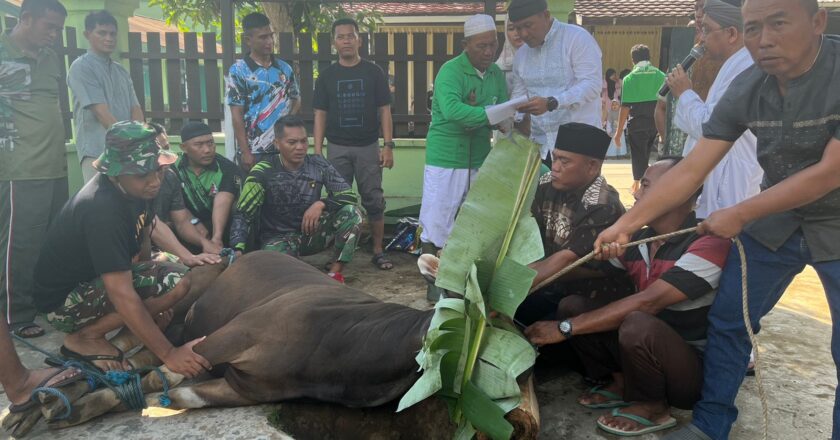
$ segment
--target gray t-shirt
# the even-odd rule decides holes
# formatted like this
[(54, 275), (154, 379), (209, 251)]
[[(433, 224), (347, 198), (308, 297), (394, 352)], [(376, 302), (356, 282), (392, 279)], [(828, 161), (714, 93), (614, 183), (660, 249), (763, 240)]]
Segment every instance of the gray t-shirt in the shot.
[(88, 51), (73, 62), (68, 72), (68, 84), (73, 94), (75, 139), (78, 156), (80, 161), (85, 157), (96, 158), (103, 152), (106, 130), (88, 107), (96, 104), (107, 104), (116, 121), (131, 120), (131, 108), (139, 105), (130, 76), (123, 66), (106, 57)]
[[(747, 128), (757, 136), (757, 158), (765, 174), (761, 189), (766, 189), (821, 160), (826, 147), (832, 138), (840, 139), (840, 77), (840, 37), (825, 35), (815, 65), (804, 75), (788, 83), (786, 95), (782, 97), (775, 78), (762, 71), (757, 65), (748, 68), (734, 80), (715, 108), (709, 120), (703, 127), (703, 137), (734, 142)], [(745, 232), (772, 250), (780, 247), (796, 230), (801, 228), (814, 261), (840, 260), (840, 188), (813, 202), (793, 210), (767, 216), (748, 225)]]

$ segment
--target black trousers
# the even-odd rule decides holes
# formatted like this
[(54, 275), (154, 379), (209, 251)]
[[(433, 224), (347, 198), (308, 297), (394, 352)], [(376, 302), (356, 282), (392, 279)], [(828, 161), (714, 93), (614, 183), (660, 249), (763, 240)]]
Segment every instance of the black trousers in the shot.
[(626, 140), (631, 157), (633, 179), (638, 182), (643, 176), (649, 164), (649, 160), (651, 152), (654, 148), (658, 134), (655, 128), (651, 129), (637, 130), (630, 131), (629, 129), (626, 134)]

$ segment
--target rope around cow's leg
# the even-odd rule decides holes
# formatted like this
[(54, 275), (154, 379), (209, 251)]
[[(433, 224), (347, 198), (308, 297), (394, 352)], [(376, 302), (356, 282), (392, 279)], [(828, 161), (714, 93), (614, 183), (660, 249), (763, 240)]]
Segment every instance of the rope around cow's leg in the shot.
[(741, 266), (742, 306), (743, 319), (747, 331), (754, 354), (754, 368), (759, 397), (761, 402), (762, 408), (764, 426), (763, 427), (763, 439), (767, 440), (768, 436), (769, 413), (767, 400), (762, 380), (759, 358), (758, 340), (753, 330), (749, 313), (748, 298), (748, 284), (746, 255), (745, 250), (740, 240), (736, 236), (733, 240), (738, 250)]

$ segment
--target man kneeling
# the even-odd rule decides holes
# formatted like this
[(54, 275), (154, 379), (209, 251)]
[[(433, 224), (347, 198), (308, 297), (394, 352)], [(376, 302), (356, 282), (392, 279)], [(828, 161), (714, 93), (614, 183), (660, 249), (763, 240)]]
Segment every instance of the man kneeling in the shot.
[[(231, 244), (239, 253), (244, 251), (251, 226), (259, 219), (259, 245), (262, 249), (276, 251), (297, 257), (315, 254), (326, 249), (330, 241), (335, 240), (335, 258), (329, 269), (329, 275), (343, 283), (342, 266), (351, 261), (356, 247), (363, 215), (358, 205), (358, 200), (351, 188), (332, 165), (322, 156), (308, 154), (308, 140), (303, 121), (296, 116), (284, 116), (274, 125), (276, 149), (280, 152), (256, 164), (246, 178), (233, 220), (231, 235)], [(321, 197), (322, 188), (326, 188), (328, 195), (325, 199)]]
[(170, 310), (188, 290), (188, 283), (179, 283), (187, 268), (179, 264), (151, 262), (146, 254), (141, 262), (141, 248), (147, 236), (164, 250), (177, 256), (187, 266), (220, 263), (219, 255), (193, 255), (182, 246), (165, 223), (159, 221), (150, 206), (160, 188), (162, 171), (175, 160), (174, 155), (161, 150), (156, 138), (160, 131), (144, 123), (124, 121), (115, 124), (107, 131), (105, 152), (92, 164), (100, 173), (86, 184), (62, 209), (49, 231), (34, 270), (36, 286), (35, 305), (42, 312), (48, 312), (47, 319), (57, 330), (69, 333), (61, 349), (62, 356), (92, 363), (103, 369), (121, 369), (125, 367), (122, 353), (105, 339), (106, 334), (125, 325), (172, 371), (192, 377), (211, 365), (191, 349), (195, 341), (176, 348), (167, 340), (151, 316)]
[[(670, 414), (670, 405), (690, 410), (700, 397), (703, 374), (701, 356), (706, 337), (707, 317), (730, 246), (729, 240), (691, 233), (629, 249), (622, 257), (609, 261), (614, 267), (625, 270), (634, 280), (638, 293), (601, 307), (585, 296), (569, 296), (559, 303), (557, 315), (561, 321), (539, 321), (524, 331), (532, 343), (541, 345), (558, 343), (568, 339), (584, 364), (589, 377), (598, 378), (612, 376), (614, 382), (604, 387), (594, 387), (580, 397), (578, 403), (593, 409), (612, 409), (611, 414), (602, 416), (596, 421), (599, 427), (611, 433), (624, 436), (639, 435), (672, 427), (676, 422)], [(654, 220), (632, 237), (634, 241), (692, 227), (698, 223), (693, 211), (699, 191), (678, 208)], [(640, 201), (652, 186), (656, 185), (662, 175), (683, 158), (664, 158), (648, 168), (634, 197)]]

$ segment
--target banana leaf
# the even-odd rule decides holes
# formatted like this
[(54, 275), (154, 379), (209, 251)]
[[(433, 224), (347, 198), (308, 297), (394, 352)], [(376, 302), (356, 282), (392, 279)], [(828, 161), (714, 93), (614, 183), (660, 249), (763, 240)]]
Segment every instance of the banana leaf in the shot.
[[(400, 400), (399, 411), (435, 394), (445, 401), (452, 417), (459, 425), (455, 439), (470, 439), (478, 429), (493, 439), (508, 439), (514, 430), (503, 416), (518, 405), (521, 393), (516, 379), (535, 362), (536, 352), (510, 320), (528, 292), (536, 272), (526, 265), (543, 257), (540, 233), (530, 211), (536, 188), (540, 161), (538, 147), (523, 137), (516, 135), (498, 142), (485, 161), (460, 211), (441, 257), (436, 286), (464, 295), (463, 299), (444, 299), (439, 301), (417, 361), (424, 374)], [(493, 310), (500, 315), (491, 318)]]

